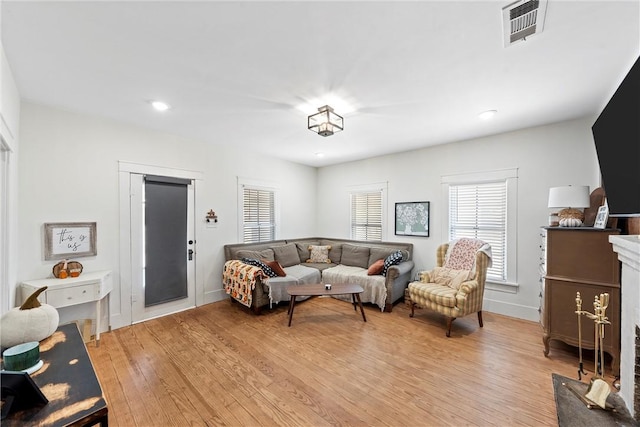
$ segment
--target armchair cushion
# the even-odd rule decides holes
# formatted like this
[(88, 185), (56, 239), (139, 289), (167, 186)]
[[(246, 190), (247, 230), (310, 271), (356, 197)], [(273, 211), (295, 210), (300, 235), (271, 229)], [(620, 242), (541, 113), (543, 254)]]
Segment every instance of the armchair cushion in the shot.
[(412, 301), (418, 303), (418, 305), (423, 306), (428, 302), (441, 306), (451, 308), (456, 307), (456, 298), (457, 290), (449, 287), (432, 283), (413, 282), (409, 284), (409, 290)]
[(471, 278), (471, 272), (467, 270), (459, 270), (443, 267), (435, 267), (430, 273), (430, 277), (432, 282), (443, 286), (447, 286), (456, 290), (458, 290), (463, 283)]

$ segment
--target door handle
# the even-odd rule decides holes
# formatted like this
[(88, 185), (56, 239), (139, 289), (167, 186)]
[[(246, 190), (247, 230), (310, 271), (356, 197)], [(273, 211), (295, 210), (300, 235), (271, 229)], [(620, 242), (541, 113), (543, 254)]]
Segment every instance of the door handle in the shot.
[(188, 259), (189, 261), (193, 260), (193, 255), (194, 251), (192, 249), (188, 249)]

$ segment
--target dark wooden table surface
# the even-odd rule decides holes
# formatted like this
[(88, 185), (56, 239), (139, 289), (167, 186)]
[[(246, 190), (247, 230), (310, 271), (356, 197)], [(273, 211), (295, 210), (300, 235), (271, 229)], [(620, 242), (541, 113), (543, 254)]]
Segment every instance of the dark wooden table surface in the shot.
[(307, 284), (303, 285), (290, 286), (287, 290), (291, 297), (288, 311), (289, 317), (289, 321), (288, 326), (291, 326), (293, 313), (297, 296), (324, 296), (350, 294), (352, 295), (352, 301), (355, 311), (359, 305), (364, 322), (366, 319), (361, 300), (360, 295), (364, 290), (360, 285), (352, 284), (331, 284), (331, 289), (326, 289), (324, 284)]
[(59, 326), (54, 334), (40, 343), (40, 358), (44, 363), (42, 368), (31, 374), (33, 380), (50, 402), (45, 405), (40, 405), (29, 409), (11, 413), (2, 423), (2, 427), (17, 426), (88, 426), (98, 424), (104, 427), (108, 426), (108, 409), (98, 380), (81, 335), (76, 323)]

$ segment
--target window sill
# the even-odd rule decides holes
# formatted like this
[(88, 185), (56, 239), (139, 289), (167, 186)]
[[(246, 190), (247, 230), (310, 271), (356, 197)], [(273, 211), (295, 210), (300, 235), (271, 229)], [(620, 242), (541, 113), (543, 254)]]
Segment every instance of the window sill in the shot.
[(499, 292), (510, 293), (514, 294), (518, 292), (519, 284), (515, 283), (505, 282), (499, 282), (486, 280), (485, 285), (485, 289)]

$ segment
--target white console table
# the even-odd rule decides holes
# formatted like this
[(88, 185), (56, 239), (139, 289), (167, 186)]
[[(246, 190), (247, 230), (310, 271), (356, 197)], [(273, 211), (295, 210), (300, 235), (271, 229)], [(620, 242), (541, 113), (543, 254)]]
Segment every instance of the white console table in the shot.
[(30, 280), (21, 283), (21, 287), (23, 300), (30, 295), (37, 289), (47, 286), (46, 290), (38, 296), (40, 302), (48, 304), (56, 308), (61, 308), (86, 303), (95, 302), (96, 322), (96, 331), (95, 336), (96, 346), (99, 346), (101, 315), (101, 301), (113, 290), (113, 284), (111, 271), (83, 272), (79, 277), (73, 278), (69, 277), (64, 279), (53, 278)]

